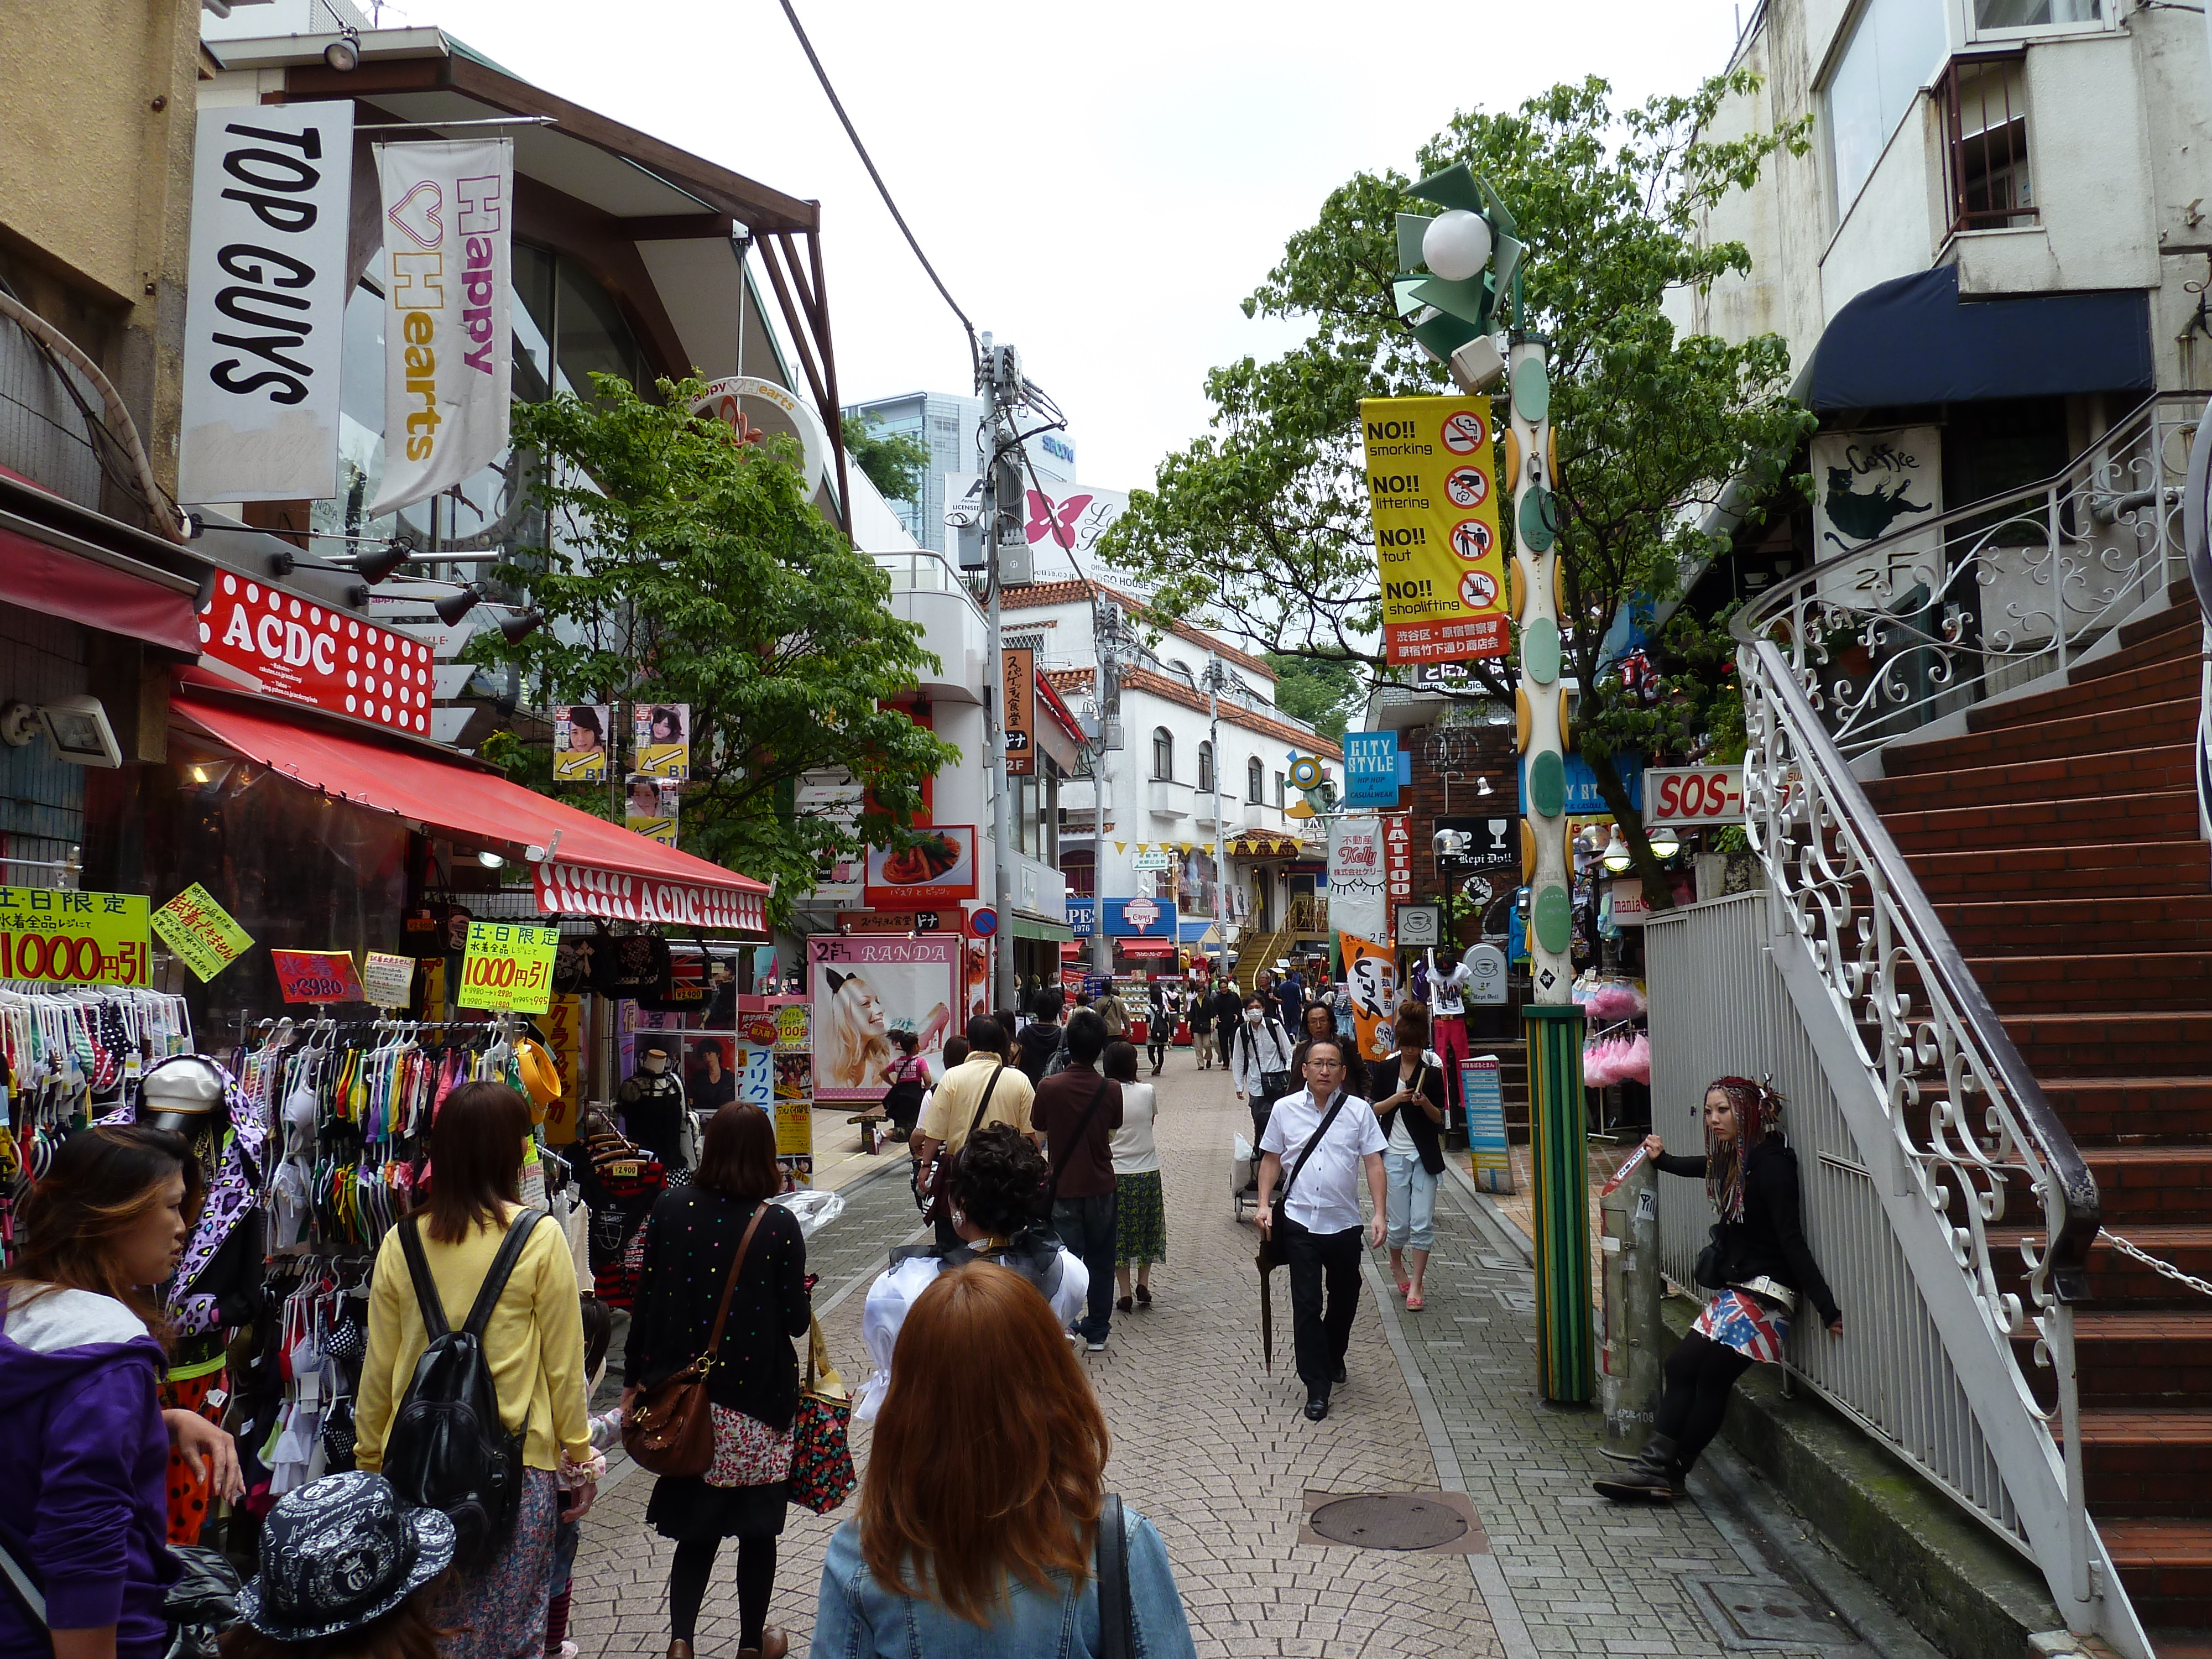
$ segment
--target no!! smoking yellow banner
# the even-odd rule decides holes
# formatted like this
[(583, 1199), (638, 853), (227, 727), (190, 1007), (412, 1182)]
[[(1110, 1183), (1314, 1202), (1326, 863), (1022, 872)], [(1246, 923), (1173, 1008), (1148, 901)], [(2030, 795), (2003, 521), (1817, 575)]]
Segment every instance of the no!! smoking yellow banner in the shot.
[(1434, 396), (1361, 401), (1364, 448), (1382, 587), (1386, 660), (1394, 665), (1458, 661), (1505, 654), (1509, 648), (1490, 410), (1487, 398)]

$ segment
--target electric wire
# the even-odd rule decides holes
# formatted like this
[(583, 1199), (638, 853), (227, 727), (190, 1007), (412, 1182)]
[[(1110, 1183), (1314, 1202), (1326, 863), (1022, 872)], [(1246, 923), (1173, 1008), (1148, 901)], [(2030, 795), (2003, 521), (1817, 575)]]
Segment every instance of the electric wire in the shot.
[(971, 351), (972, 364), (979, 383), (981, 377), (981, 348), (975, 328), (933, 267), (903, 216), (842, 103), (793, 6), (792, 0), (781, 0), (781, 7), (832, 107), (890, 213), (926, 273), (966, 331)]

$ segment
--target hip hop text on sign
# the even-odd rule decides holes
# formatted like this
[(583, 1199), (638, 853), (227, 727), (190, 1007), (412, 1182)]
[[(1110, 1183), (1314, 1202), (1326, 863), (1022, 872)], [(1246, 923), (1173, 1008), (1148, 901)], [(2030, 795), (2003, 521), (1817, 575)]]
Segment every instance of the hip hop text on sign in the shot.
[(1382, 588), (1386, 661), (1393, 665), (1453, 662), (1505, 654), (1509, 648), (1503, 550), (1498, 523), (1489, 399), (1483, 398), (1433, 396), (1361, 400), (1362, 434)]
[(151, 927), (200, 981), (207, 981), (239, 958), (252, 945), (253, 939), (200, 884), (192, 884), (151, 915)]
[(0, 980), (24, 980), (55, 983), (143, 985), (149, 983), (149, 901), (144, 896), (0, 886)]
[(319, 1004), (361, 1002), (368, 1000), (350, 951), (327, 951), (271, 949), (270, 956), (285, 1002)]
[(455, 1002), (459, 1006), (542, 1014), (548, 1011), (551, 996), (550, 978), (559, 938), (558, 927), (513, 923), (471, 921)]

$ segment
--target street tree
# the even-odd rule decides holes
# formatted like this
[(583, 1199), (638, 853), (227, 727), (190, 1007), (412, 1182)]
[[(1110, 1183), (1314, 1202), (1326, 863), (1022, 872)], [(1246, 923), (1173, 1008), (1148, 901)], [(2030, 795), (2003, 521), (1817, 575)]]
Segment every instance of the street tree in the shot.
[[(1733, 343), (1678, 330), (1667, 313), (1668, 297), (1750, 269), (1747, 249), (1701, 234), (1711, 208), (1750, 185), (1777, 151), (1803, 152), (1805, 125), (1723, 140), (1708, 136), (1723, 100), (1756, 90), (1758, 78), (1738, 70), (1680, 95), (1620, 108), (1601, 79), (1558, 85), (1509, 112), (1464, 112), (1417, 155), (1418, 177), (1465, 161), (1510, 206), (1525, 243), (1518, 326), (1549, 343), (1567, 671), (1583, 688), (1573, 736), (1636, 858), (1653, 903), (1668, 902), (1664, 882), (1611, 757), (1701, 745), (1728, 723), (1733, 680), (1708, 626), (1677, 611), (1646, 647), (1653, 673), (1621, 672), (1632, 606), (1647, 617), (1669, 607), (1689, 574), (1726, 547), (1699, 524), (1726, 489), (1769, 511), (1803, 485), (1787, 471), (1813, 419), (1790, 398), (1787, 345), (1773, 334)], [(1332, 194), (1243, 307), (1247, 313), (1298, 319), (1311, 328), (1304, 344), (1268, 362), (1248, 357), (1210, 374), (1211, 430), (1167, 459), (1101, 545), (1105, 557), (1156, 591), (1156, 612), (1210, 621), (1258, 650), (1346, 665), (1367, 678), (1381, 677), (1380, 594), (1357, 418), (1361, 398), (1450, 392), (1449, 379), (1396, 313), (1397, 214), (1432, 212), (1396, 171), (1358, 173)], [(1516, 673), (1510, 656), (1474, 663), (1467, 696), (1510, 702)]]
[[(624, 701), (691, 705), (691, 777), (681, 793), (680, 839), (685, 849), (759, 878), (779, 878), (775, 915), (812, 886), (819, 862), (895, 840), (912, 825), (925, 781), (958, 752), (889, 704), (938, 661), (922, 645), (920, 627), (891, 614), (888, 577), (807, 501), (789, 440), (738, 445), (726, 426), (687, 413), (702, 385), (662, 381), (653, 402), (617, 378), (595, 374), (592, 400), (565, 394), (514, 410), (514, 443), (542, 454), (534, 487), (550, 545), (525, 547), (494, 573), (547, 615), (547, 625), (512, 644), (489, 629), (471, 647), (479, 659), (517, 665), (532, 703)], [(868, 792), (858, 836), (830, 818), (795, 810), (795, 783), (804, 774), (842, 768)], [(532, 786), (605, 817), (617, 815), (605, 787), (553, 785), (548, 751), (509, 735), (489, 750)]]
[(864, 474), (886, 500), (913, 503), (920, 501), (931, 457), (927, 443), (918, 434), (885, 432), (877, 421), (848, 415), (842, 419), (843, 444), (854, 465)]

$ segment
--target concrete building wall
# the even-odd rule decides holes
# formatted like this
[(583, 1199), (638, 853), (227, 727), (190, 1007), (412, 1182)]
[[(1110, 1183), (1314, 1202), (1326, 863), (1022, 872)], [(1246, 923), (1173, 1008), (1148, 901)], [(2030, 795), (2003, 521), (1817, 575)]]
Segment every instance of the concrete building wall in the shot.
[(0, 102), (0, 271), (31, 307), (56, 324), (100, 363), (128, 404), (160, 482), (174, 484), (198, 79), (206, 61), (198, 45), (198, 0), (76, 0), (18, 9), (0, 35), (0, 82), (9, 92)]

